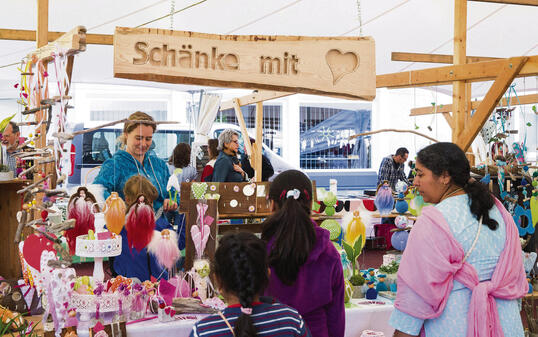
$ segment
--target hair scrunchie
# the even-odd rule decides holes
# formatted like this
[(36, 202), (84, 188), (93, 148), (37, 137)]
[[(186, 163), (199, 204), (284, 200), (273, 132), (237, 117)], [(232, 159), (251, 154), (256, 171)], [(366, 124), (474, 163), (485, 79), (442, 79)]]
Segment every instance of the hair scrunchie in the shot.
[(293, 189), (286, 192), (286, 198), (288, 198), (292, 197), (296, 200), (300, 197), (300, 193), (302, 193), (297, 189)]
[(250, 315), (252, 314), (252, 308), (247, 308), (241, 307), (240, 309), (243, 314)]

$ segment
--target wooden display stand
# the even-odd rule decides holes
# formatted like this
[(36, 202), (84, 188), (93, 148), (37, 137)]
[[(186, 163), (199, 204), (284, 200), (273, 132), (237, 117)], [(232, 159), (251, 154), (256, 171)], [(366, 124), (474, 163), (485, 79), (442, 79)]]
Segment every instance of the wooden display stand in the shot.
[(22, 199), (22, 195), (15, 193), (20, 189), (28, 182), (24, 180), (15, 179), (7, 181), (0, 181), (0, 189), (2, 189), (0, 196), (0, 222), (2, 229), (2, 235), (0, 235), (0, 254), (2, 261), (0, 264), (0, 276), (9, 279), (19, 278), (22, 276), (18, 245), (14, 241), (17, 229), (18, 222), (16, 216), (21, 207)]
[[(182, 182), (181, 187), (181, 196), (179, 213), (185, 213), (186, 220), (185, 270), (189, 270), (192, 266), (195, 254), (195, 250), (191, 237), (191, 227), (197, 224), (198, 212), (196, 205), (201, 202), (207, 204), (208, 208), (205, 214), (211, 216), (213, 220), (210, 226), (210, 233), (204, 253), (205, 257), (212, 259), (216, 248), (216, 236), (232, 231), (247, 231), (260, 234), (262, 230), (262, 223), (222, 224), (218, 224), (218, 220), (233, 219), (262, 219), (271, 216), (270, 203), (267, 197), (269, 192), (270, 182), (250, 183), (246, 182), (238, 183), (220, 183), (206, 182), (206, 196), (217, 194), (221, 195), (219, 199), (196, 199), (191, 189), (192, 182)], [(319, 223), (324, 220), (341, 218), (340, 215), (329, 216), (313, 214), (312, 219)], [(316, 186), (313, 180), (313, 200), (317, 202)], [(193, 184), (202, 184), (197, 181)]]

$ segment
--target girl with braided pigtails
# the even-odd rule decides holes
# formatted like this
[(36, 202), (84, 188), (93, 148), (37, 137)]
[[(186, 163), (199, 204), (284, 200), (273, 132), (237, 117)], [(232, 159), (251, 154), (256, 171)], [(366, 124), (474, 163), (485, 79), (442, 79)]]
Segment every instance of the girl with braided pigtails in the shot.
[(307, 327), (299, 313), (294, 309), (280, 303), (261, 302), (260, 296), (263, 292), (268, 282), (268, 268), (265, 243), (251, 233), (241, 232), (226, 235), (220, 239), (211, 268), (216, 285), (228, 304), (227, 308), (223, 311), (205, 318), (195, 324), (190, 336), (226, 336), (243, 337), (266, 336), (311, 336)]
[(313, 336), (318, 337), (343, 337), (345, 328), (344, 285), (343, 272), (339, 254), (330, 240), (328, 231), (320, 227), (310, 218), (312, 202), (312, 183), (304, 173), (296, 170), (288, 170), (279, 174), (271, 184), (268, 196), (273, 214), (263, 223), (262, 238), (267, 243), (268, 261), (271, 271), (269, 282), (265, 295), (274, 297), (283, 303), (297, 309), (304, 318)]

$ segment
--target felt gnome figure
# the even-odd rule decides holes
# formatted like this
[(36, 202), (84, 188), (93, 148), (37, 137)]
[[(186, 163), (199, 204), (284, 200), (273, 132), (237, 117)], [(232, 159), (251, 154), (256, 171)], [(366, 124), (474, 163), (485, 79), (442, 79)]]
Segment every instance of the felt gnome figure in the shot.
[(374, 287), (374, 282), (372, 281), (368, 281), (367, 284), (369, 289), (367, 291), (365, 297), (369, 300), (373, 300), (377, 299), (377, 297), (378, 293)]
[(127, 214), (126, 227), (129, 248), (133, 248), (140, 251), (150, 243), (155, 226), (155, 216), (153, 210), (152, 205), (147, 203), (148, 198), (141, 194), (136, 198), (136, 201), (130, 206)]
[(378, 277), (378, 282), (376, 286), (376, 290), (379, 292), (380, 291), (388, 291), (388, 288), (385, 282), (386, 275), (384, 274), (379, 274)]
[(95, 219), (94, 212), (99, 212), (96, 199), (92, 193), (90, 193), (86, 187), (79, 187), (76, 193), (71, 196), (68, 205), (68, 219), (76, 219), (75, 228), (71, 229), (65, 231), (65, 236), (69, 246), (70, 253), (74, 256), (76, 245), (76, 236), (88, 234), (89, 230), (95, 231), (94, 223)]
[(177, 234), (174, 232), (167, 229), (163, 229), (160, 233), (159, 231), (154, 231), (152, 239), (148, 247), (148, 251), (153, 254), (156, 258), (159, 264), (170, 271), (173, 268), (180, 257), (180, 251), (177, 244)]

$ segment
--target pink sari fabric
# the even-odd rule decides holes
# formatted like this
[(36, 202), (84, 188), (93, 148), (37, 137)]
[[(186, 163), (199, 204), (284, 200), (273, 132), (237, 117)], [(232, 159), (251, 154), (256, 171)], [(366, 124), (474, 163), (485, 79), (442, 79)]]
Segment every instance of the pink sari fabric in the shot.
[(494, 200), (502, 215), (506, 228), (506, 243), (490, 280), (480, 282), (475, 268), (470, 264), (463, 261), (465, 254), (461, 244), (455, 240), (443, 215), (433, 206), (425, 207), (411, 232), (398, 272), (398, 289), (395, 307), (402, 312), (421, 319), (431, 319), (441, 316), (453, 287), (453, 281), (457, 280), (471, 290), (472, 294), (468, 314), (467, 337), (504, 337), (498, 314), (495, 298), (510, 300), (523, 297), (529, 291), (523, 266), (521, 250), (517, 228), (511, 216), (499, 201)]

